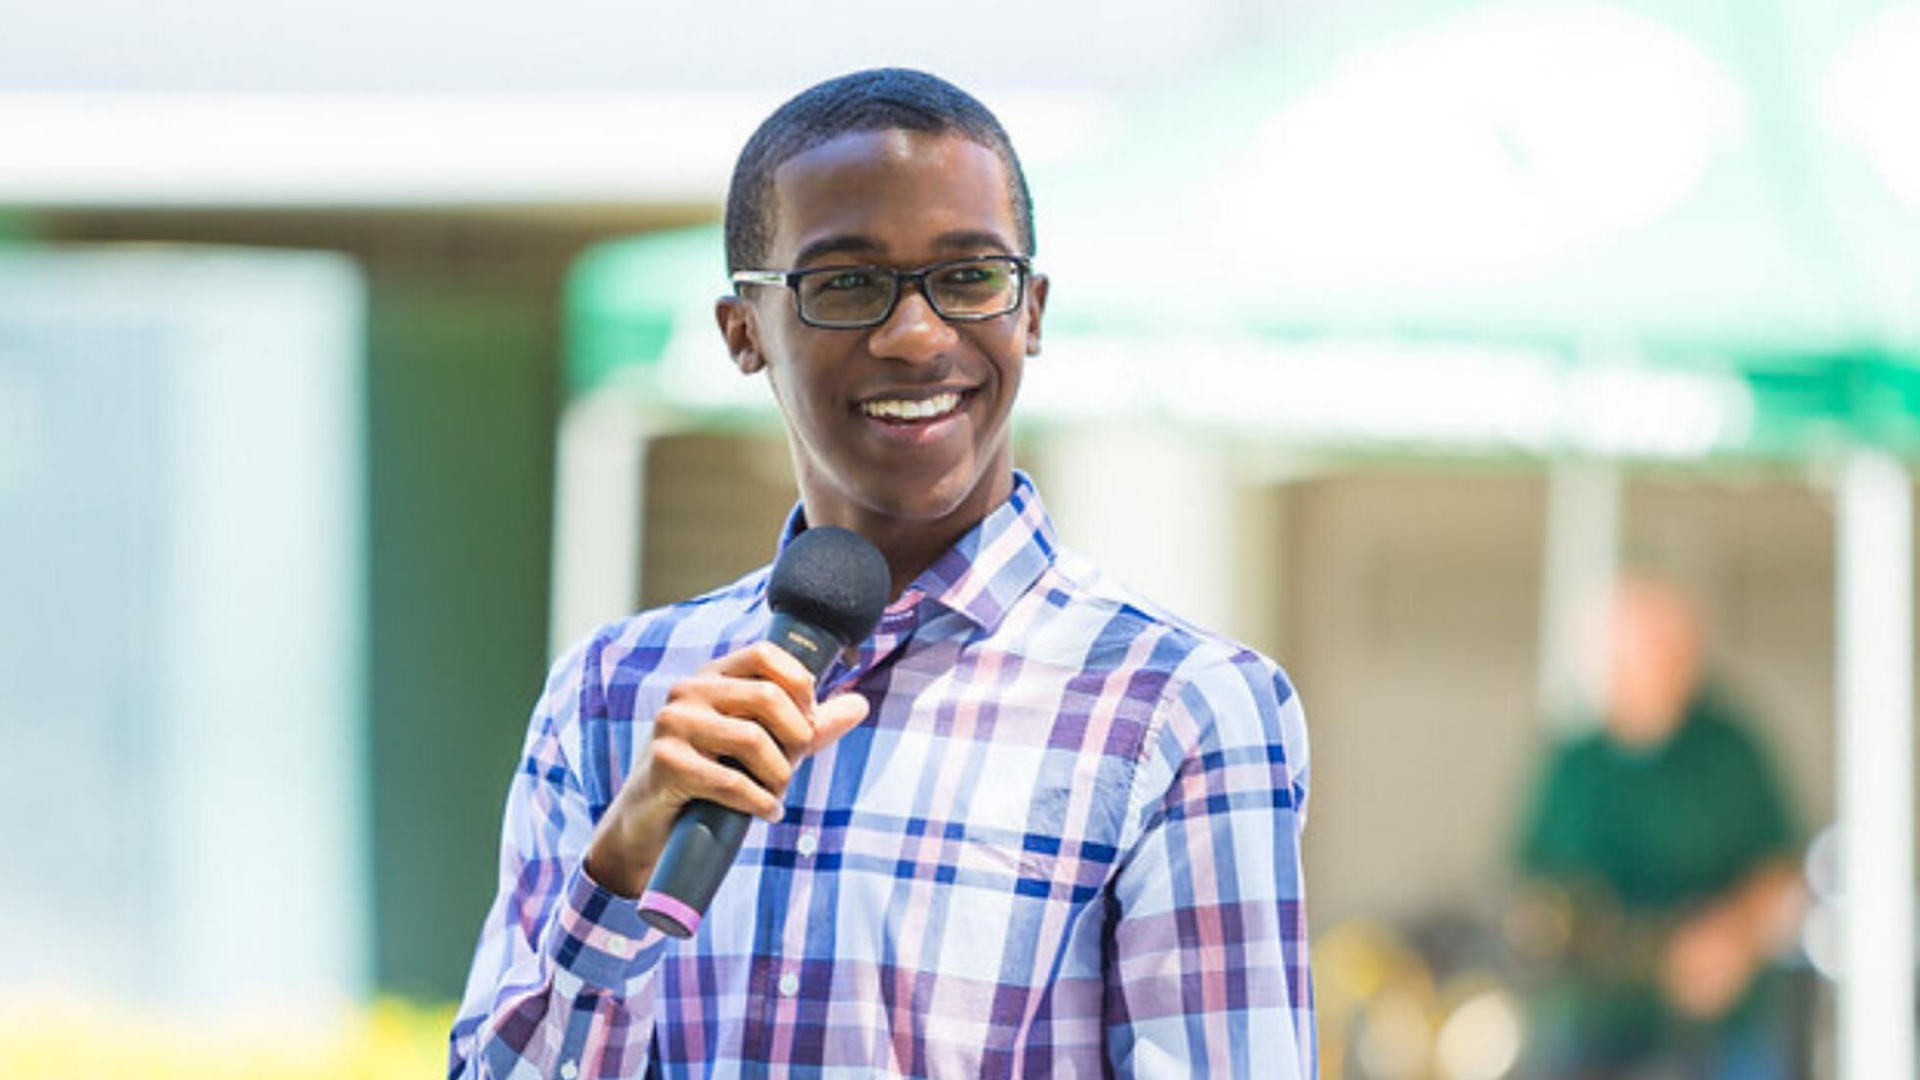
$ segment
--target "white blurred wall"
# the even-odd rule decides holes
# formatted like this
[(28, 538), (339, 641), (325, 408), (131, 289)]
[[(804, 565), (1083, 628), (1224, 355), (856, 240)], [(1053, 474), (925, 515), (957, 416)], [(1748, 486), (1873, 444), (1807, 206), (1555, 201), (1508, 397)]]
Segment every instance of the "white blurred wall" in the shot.
[(10, 774), (0, 793), (0, 917), (10, 944), (0, 955), (0, 997), (91, 994), (196, 1010), (325, 1009), (366, 991), (370, 977), (365, 761), (361, 276), (349, 261), (329, 255), (176, 250), (70, 251), (0, 254), (0, 640), (0, 739)]

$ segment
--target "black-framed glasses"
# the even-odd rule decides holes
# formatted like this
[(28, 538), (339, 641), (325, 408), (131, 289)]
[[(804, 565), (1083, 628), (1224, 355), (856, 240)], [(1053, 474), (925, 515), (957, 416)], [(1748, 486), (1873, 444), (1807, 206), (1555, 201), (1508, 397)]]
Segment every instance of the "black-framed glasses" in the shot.
[(812, 327), (842, 329), (866, 328), (881, 325), (892, 316), (905, 283), (915, 283), (934, 311), (948, 321), (978, 321), (1009, 314), (1020, 307), (1031, 271), (1029, 258), (1022, 255), (989, 255), (943, 261), (910, 272), (869, 265), (823, 267), (798, 270), (741, 270), (730, 275), (734, 284), (782, 285), (792, 291), (800, 321)]

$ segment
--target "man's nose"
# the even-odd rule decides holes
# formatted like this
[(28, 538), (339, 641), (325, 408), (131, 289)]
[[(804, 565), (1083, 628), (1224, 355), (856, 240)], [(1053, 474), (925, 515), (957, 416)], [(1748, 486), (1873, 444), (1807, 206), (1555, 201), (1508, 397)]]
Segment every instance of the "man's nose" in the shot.
[(869, 338), (869, 348), (877, 358), (921, 361), (932, 359), (951, 347), (957, 337), (954, 328), (934, 310), (917, 283), (903, 284), (902, 291), (889, 318), (873, 330)]

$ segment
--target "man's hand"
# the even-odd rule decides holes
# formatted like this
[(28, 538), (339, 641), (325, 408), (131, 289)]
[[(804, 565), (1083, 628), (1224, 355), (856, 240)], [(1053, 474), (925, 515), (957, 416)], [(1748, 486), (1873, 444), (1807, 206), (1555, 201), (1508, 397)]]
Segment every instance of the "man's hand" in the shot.
[(585, 872), (606, 889), (626, 897), (642, 895), (681, 808), (694, 799), (705, 799), (751, 815), (777, 821), (784, 812), (782, 800), (797, 761), (830, 745), (868, 715), (866, 698), (849, 692), (815, 703), (813, 679), (797, 659), (769, 642), (760, 642), (715, 660), (675, 686), (654, 719), (651, 738), (594, 833), (585, 856)]
[(1694, 917), (1677, 928), (1662, 957), (1661, 982), (1666, 996), (1681, 1013), (1694, 1019), (1711, 1020), (1723, 1015), (1739, 1000), (1757, 969), (1761, 958), (1750, 933), (1734, 911), (1719, 908)]
[(1712, 906), (1682, 924), (1674, 933), (1662, 957), (1661, 986), (1667, 997), (1682, 1013), (1696, 1019), (1716, 1019), (1736, 1005), (1763, 962), (1790, 940), (1797, 926), (1804, 898), (1797, 867), (1783, 858), (1765, 863)]

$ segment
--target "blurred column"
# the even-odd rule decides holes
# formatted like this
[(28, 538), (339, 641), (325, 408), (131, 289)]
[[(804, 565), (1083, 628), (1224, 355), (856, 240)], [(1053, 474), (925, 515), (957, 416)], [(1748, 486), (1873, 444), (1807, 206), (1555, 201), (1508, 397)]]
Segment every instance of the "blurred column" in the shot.
[(0, 992), (98, 993), (211, 1012), (278, 1009), (310, 1018), (369, 990), (371, 959), (365, 734), (364, 283), (355, 265), (331, 255), (167, 249), (71, 252), (41, 248), (0, 257), (0, 652), (0, 739), (14, 768), (0, 791), (0, 917), (11, 943), (0, 955)]
[(1878, 452), (1858, 451), (1843, 469), (1839, 497), (1837, 646), (1842, 903), (1841, 974), (1838, 995), (1839, 1074), (1843, 1080), (1896, 1080), (1915, 1076), (1912, 728), (1912, 572), (1911, 480), (1900, 463)]
[(1236, 522), (1235, 485), (1229, 459), (1207, 441), (1168, 428), (1137, 424), (1102, 424), (1066, 431), (1047, 445), (1042, 494), (1060, 527), (1063, 543), (1089, 556), (1100, 568), (1172, 612), (1201, 626), (1234, 632)]
[(561, 417), (556, 463), (551, 613), (548, 652), (554, 656), (603, 623), (638, 610), (641, 594), (642, 543), (644, 535), (646, 454), (649, 441), (669, 432), (665, 419), (651, 416), (631, 395), (616, 388), (604, 388), (567, 405)]
[(1550, 465), (1544, 546), (1537, 695), (1539, 710), (1548, 723), (1563, 724), (1592, 711), (1606, 661), (1604, 637), (1594, 632), (1596, 624), (1588, 607), (1617, 572), (1620, 525), (1621, 483), (1617, 465), (1601, 460), (1562, 459)]

